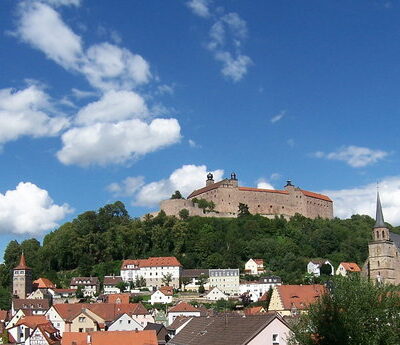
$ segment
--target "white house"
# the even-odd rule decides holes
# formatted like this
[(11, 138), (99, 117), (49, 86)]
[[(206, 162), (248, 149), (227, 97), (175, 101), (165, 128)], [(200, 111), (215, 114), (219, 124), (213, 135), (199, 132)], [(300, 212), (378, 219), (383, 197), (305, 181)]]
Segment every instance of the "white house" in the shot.
[(249, 294), (251, 302), (256, 302), (268, 291), (278, 285), (282, 284), (281, 278), (276, 276), (270, 276), (266, 277), (262, 277), (257, 281), (244, 281), (240, 282), (239, 289), (240, 296), (246, 293)]
[(223, 300), (228, 300), (228, 295), (224, 294), (221, 290), (216, 287), (213, 288), (205, 295), (206, 299), (214, 301)]
[(147, 287), (156, 288), (160, 287), (165, 284), (165, 278), (170, 278), (169, 285), (178, 289), (179, 287), (182, 266), (178, 260), (174, 257), (151, 257), (147, 259), (124, 260), (121, 267), (121, 276), (124, 282), (134, 282), (138, 279), (144, 278)]
[(156, 291), (151, 295), (150, 302), (152, 305), (156, 303), (167, 304), (172, 303), (173, 292), (173, 288), (169, 286), (162, 286)]
[(237, 295), (239, 292), (239, 269), (209, 269), (209, 281), (210, 287), (218, 287), (223, 293), (231, 295)]
[(245, 264), (245, 273), (253, 275), (257, 275), (262, 273), (265, 272), (263, 259), (249, 259)]
[(332, 264), (327, 260), (323, 259), (319, 260), (312, 260), (308, 263), (307, 267), (307, 271), (309, 274), (313, 274), (315, 276), (320, 276), (321, 273), (320, 270), (323, 265), (329, 265), (331, 268), (331, 274), (329, 275), (333, 275), (334, 273), (334, 268)]
[(104, 294), (118, 294), (121, 292), (120, 290), (117, 286), (118, 284), (123, 282), (122, 277), (113, 275), (114, 276), (104, 276), (103, 286)]
[(109, 331), (139, 331), (143, 330), (144, 326), (139, 323), (130, 316), (128, 314), (124, 313), (117, 318), (109, 325), (108, 330)]
[(338, 267), (336, 271), (336, 275), (339, 275), (346, 276), (350, 273), (357, 272), (361, 272), (361, 268), (355, 263), (351, 262), (341, 262)]
[(99, 293), (100, 283), (98, 278), (96, 277), (73, 277), (71, 280), (70, 284), (70, 288), (76, 290), (80, 287), (82, 290), (84, 296), (87, 297), (92, 297)]
[(176, 318), (176, 317), (181, 316), (185, 316), (189, 317), (192, 316), (199, 317), (201, 314), (200, 310), (185, 302), (181, 302), (169, 309), (168, 314), (168, 325), (172, 324)]

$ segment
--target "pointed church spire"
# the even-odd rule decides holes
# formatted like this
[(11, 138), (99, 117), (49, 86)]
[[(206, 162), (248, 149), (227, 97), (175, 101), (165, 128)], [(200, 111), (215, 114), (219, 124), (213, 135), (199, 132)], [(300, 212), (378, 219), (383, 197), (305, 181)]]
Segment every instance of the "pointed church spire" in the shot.
[(377, 199), (376, 218), (376, 222), (374, 228), (386, 228), (385, 222), (384, 221), (382, 209), (379, 193), (379, 190), (377, 193)]
[(31, 268), (27, 266), (26, 263), (25, 257), (23, 251), (20, 258), (20, 260), (19, 265), (13, 269), (22, 269), (27, 270), (25, 269), (29, 269)]

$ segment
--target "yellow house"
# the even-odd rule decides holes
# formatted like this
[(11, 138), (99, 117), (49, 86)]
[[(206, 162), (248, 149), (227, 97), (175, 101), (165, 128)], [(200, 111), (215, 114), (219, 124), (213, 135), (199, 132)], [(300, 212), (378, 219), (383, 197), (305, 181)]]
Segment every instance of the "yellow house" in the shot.
[(85, 309), (77, 315), (71, 320), (70, 326), (68, 331), (75, 332), (89, 332), (98, 331), (102, 328), (104, 328), (105, 320), (88, 309)]

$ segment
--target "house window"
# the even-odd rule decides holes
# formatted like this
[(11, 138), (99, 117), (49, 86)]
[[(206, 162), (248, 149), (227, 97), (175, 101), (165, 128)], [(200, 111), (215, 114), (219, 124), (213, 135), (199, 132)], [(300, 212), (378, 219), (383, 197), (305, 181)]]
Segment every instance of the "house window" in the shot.
[(277, 334), (273, 334), (272, 337), (272, 344), (279, 344), (279, 335)]
[(85, 317), (79, 317), (79, 322), (85, 322)]

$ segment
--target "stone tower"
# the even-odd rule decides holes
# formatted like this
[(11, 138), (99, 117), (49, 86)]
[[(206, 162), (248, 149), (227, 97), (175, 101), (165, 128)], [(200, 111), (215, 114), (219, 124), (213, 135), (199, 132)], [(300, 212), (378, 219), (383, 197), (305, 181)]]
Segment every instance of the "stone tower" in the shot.
[(25, 299), (32, 291), (32, 273), (31, 268), (26, 265), (25, 257), (23, 252), (20, 259), (19, 265), (13, 269), (13, 295), (14, 295), (21, 299)]
[(391, 239), (392, 236), (396, 236), (396, 234), (391, 234), (384, 221), (380, 197), (378, 192), (377, 197), (376, 220), (373, 230), (373, 239), (368, 246), (369, 251), (368, 264), (368, 275), (371, 280), (382, 283), (400, 285), (400, 268), (399, 249), (396, 242)]

